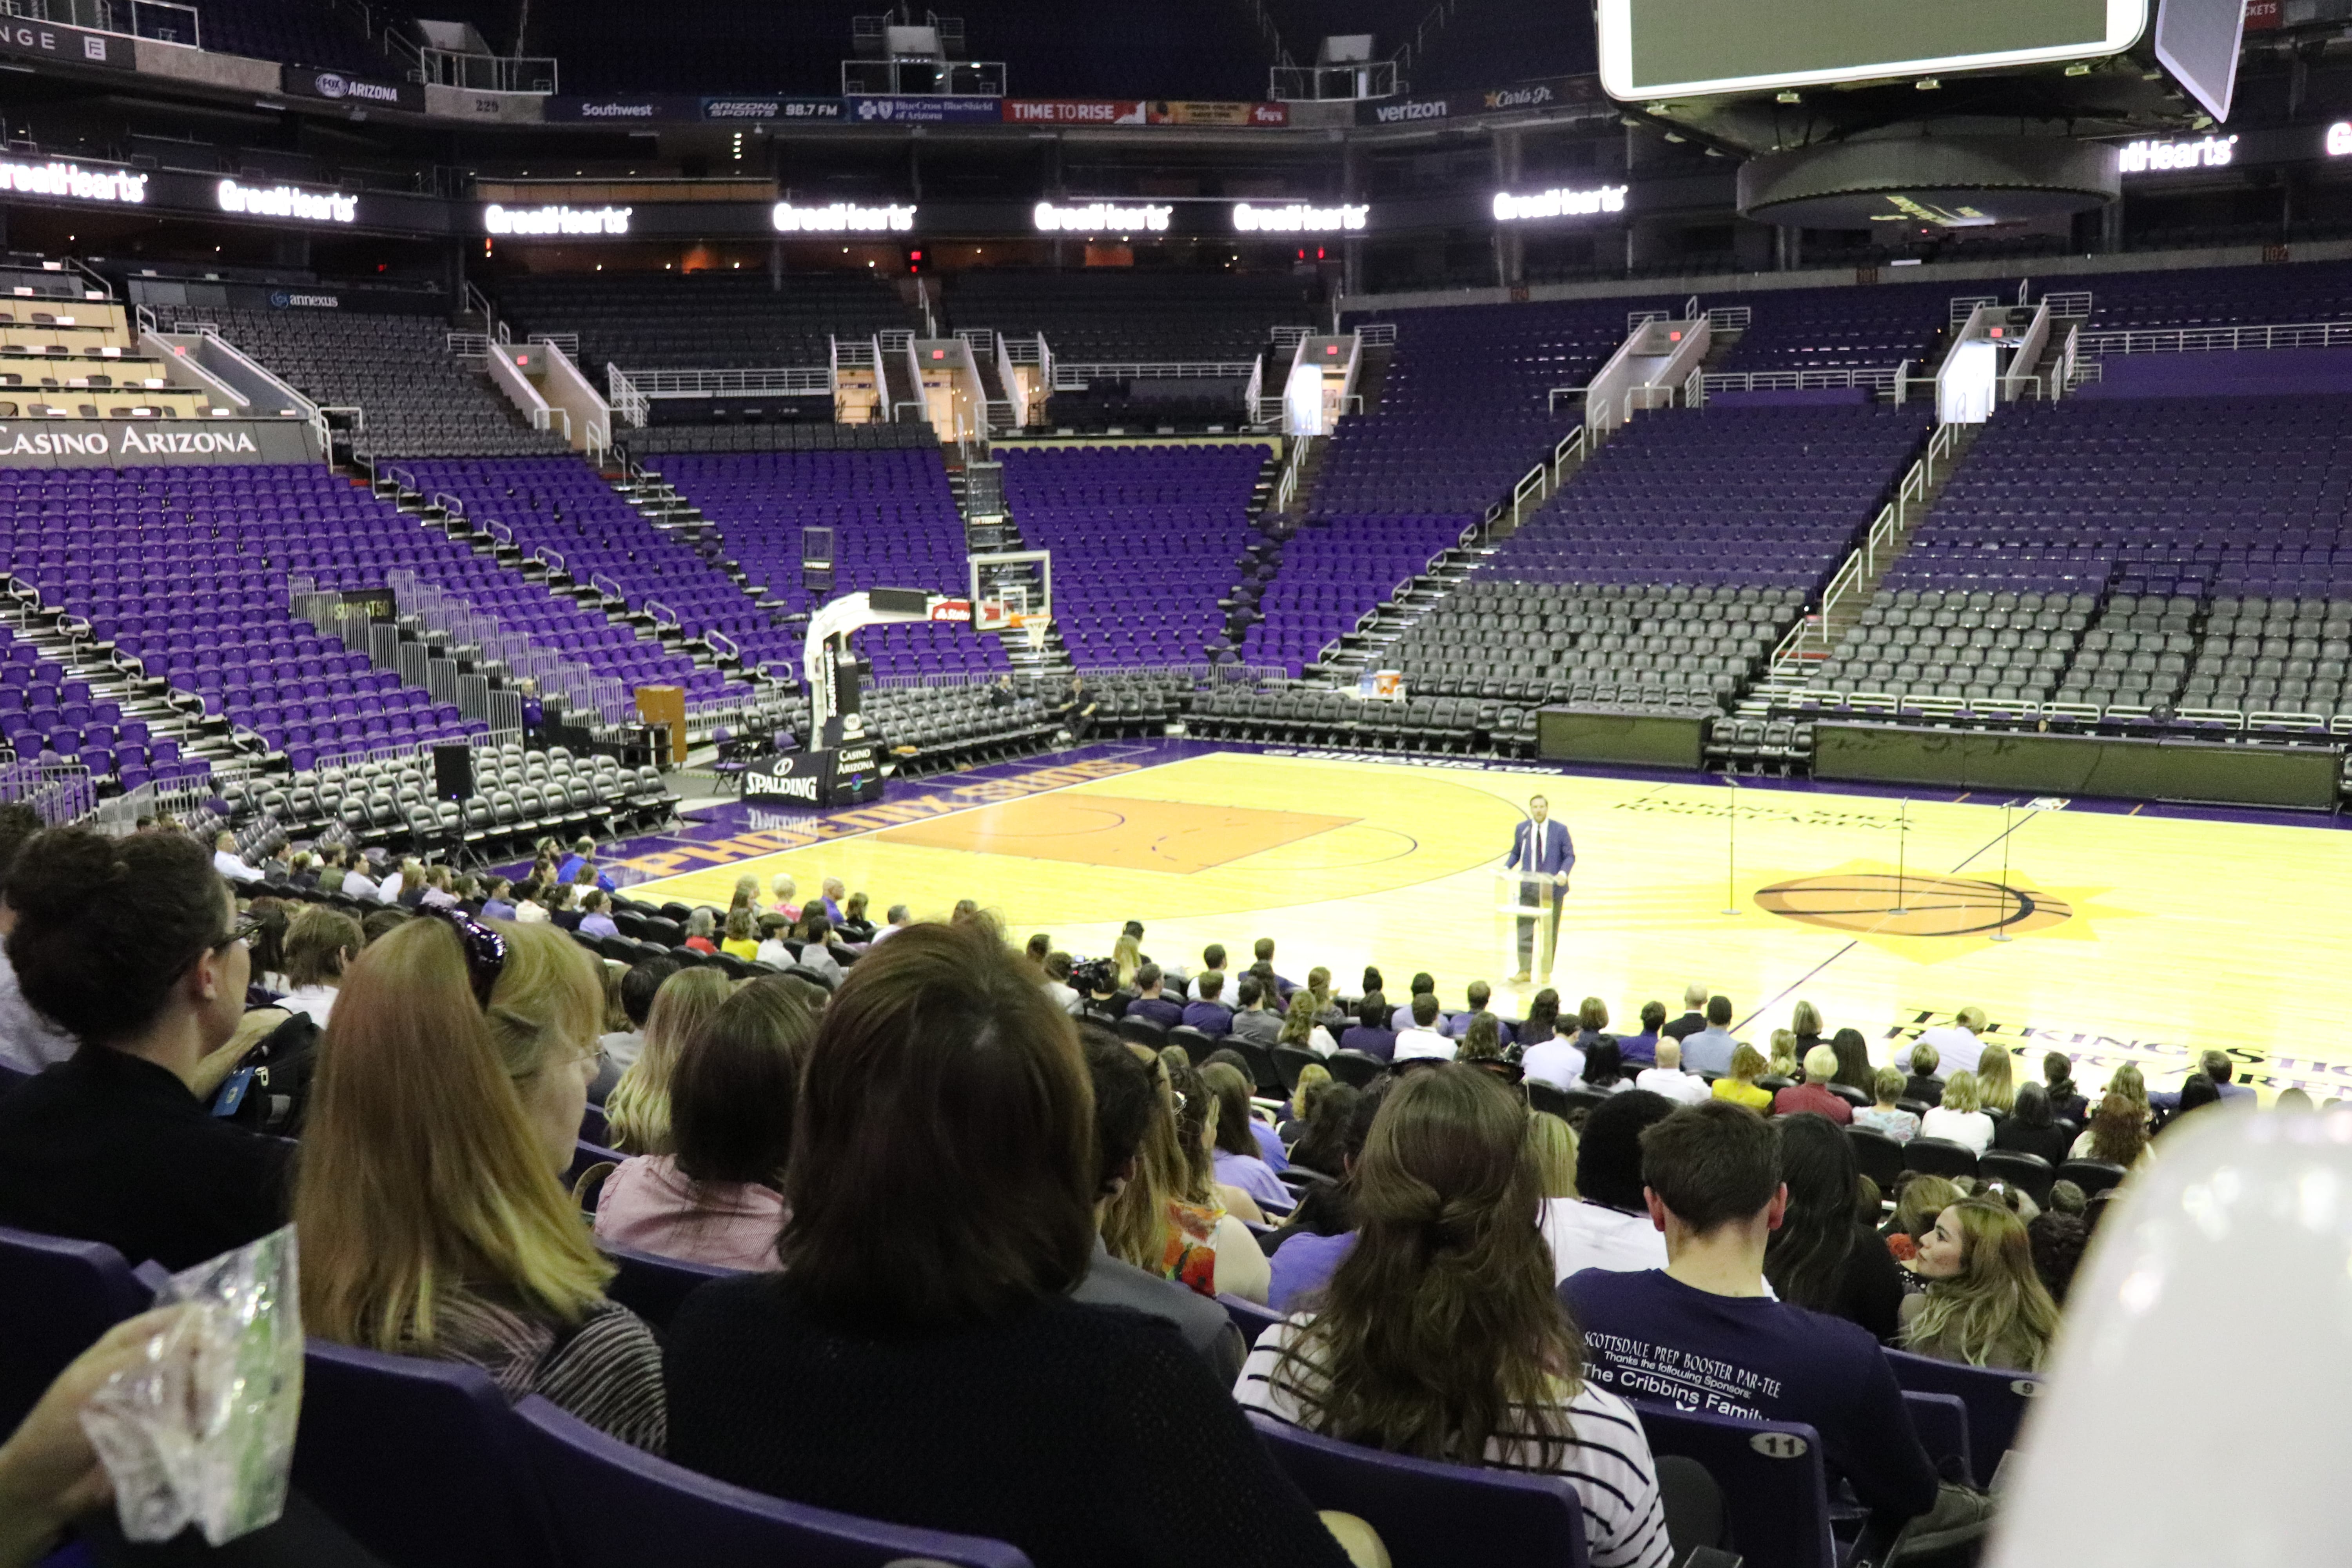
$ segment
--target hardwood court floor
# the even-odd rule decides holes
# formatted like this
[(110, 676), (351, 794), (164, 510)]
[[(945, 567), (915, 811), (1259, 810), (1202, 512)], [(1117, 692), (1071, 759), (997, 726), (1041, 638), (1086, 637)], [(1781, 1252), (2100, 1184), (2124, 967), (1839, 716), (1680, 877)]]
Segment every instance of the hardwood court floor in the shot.
[(2352, 884), (2352, 835), (2315, 826), (2021, 807), (2005, 816), (2000, 802), (1887, 797), (1240, 752), (1158, 758), (1139, 748), (1135, 760), (1033, 768), (984, 784), (895, 786), (883, 812), (836, 814), (819, 842), (793, 831), (747, 834), (680, 855), (646, 854), (623, 862), (657, 877), (631, 894), (725, 903), (737, 873), (793, 872), (805, 896), (827, 875), (931, 917), (969, 895), (998, 914), (1015, 941), (1042, 929), (1073, 953), (1107, 953), (1124, 919), (1144, 921), (1148, 954), (1196, 966), (1203, 944), (1222, 941), (1243, 962), (1255, 937), (1275, 937), (1279, 972), (1295, 980), (1323, 963), (1351, 991), (1364, 962), (1379, 963), (1395, 997), (1416, 969), (1434, 973), (1449, 1007), (1474, 977), (1496, 981), (1504, 1010), (1520, 1012), (1535, 986), (1512, 987), (1511, 885), (1496, 875), (1527, 795), (1540, 788), (1574, 835), (1578, 857), (1552, 980), (1569, 1004), (1596, 994), (1627, 1029), (1644, 999), (1678, 1006), (1684, 983), (1701, 980), (1735, 1001), (1743, 1037), (1762, 1038), (1806, 998), (1835, 1026), (1861, 1026), (1881, 1059), (1919, 1028), (1971, 1002), (1989, 1010), (1998, 1037), (2030, 1051), (2069, 1050), (2087, 1087), (2129, 1058), (2166, 1087), (2197, 1049), (2231, 1048), (2263, 1094), (2299, 1082), (2318, 1098), (2352, 1093), (2352, 1037), (2327, 1003), (2352, 965), (2344, 890)]

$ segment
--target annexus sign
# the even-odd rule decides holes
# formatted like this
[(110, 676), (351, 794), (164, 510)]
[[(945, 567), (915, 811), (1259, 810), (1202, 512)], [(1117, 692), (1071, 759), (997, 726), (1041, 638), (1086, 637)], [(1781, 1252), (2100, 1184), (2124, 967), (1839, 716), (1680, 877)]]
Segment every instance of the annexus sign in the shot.
[(1343, 204), (1328, 207), (1298, 203), (1270, 206), (1238, 201), (1232, 209), (1232, 222), (1236, 232), (1280, 233), (1285, 234), (1359, 231), (1367, 227), (1369, 205)]
[(1580, 216), (1624, 211), (1628, 185), (1611, 185), (1584, 190), (1556, 188), (1524, 195), (1506, 192), (1495, 194), (1492, 204), (1493, 215), (1497, 221), (1512, 222), (1567, 216)]
[(288, 218), (304, 222), (349, 224), (356, 222), (358, 197), (338, 192), (310, 192), (285, 184), (268, 188), (247, 187), (232, 179), (222, 179), (215, 187), (216, 201), (223, 213)]
[(918, 208), (914, 205), (866, 206), (842, 201), (820, 206), (800, 206), (789, 202), (778, 202), (772, 211), (772, 225), (777, 231), (787, 233), (881, 233), (911, 231)]
[(1049, 202), (1038, 202), (1033, 209), (1033, 225), (1039, 232), (1066, 232), (1087, 233), (1147, 231), (1160, 232), (1168, 230), (1173, 205), (1159, 204), (1125, 205), (1099, 202), (1062, 207)]
[(494, 203), (485, 207), (484, 219), (486, 232), (494, 236), (618, 235), (627, 234), (633, 207), (604, 207), (593, 209), (577, 209), (559, 205), (513, 210)]

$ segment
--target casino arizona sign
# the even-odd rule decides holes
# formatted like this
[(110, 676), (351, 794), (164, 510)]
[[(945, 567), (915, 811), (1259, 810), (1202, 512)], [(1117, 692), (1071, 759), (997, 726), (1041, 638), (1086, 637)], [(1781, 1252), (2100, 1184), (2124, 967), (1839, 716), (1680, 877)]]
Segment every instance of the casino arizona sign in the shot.
[(0, 425), (0, 456), (208, 455), (258, 454), (258, 448), (248, 432), (226, 430), (124, 429), (119, 446), (110, 445), (107, 432), (48, 431), (32, 432)]

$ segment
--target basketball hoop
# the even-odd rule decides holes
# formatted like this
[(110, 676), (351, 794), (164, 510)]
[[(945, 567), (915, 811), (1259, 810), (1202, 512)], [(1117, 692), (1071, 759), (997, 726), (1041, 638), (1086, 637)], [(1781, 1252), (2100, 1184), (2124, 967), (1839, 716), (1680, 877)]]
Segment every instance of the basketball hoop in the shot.
[(1016, 615), (1011, 617), (1011, 624), (1025, 634), (1030, 650), (1034, 653), (1042, 652), (1045, 647), (1046, 636), (1051, 625), (1051, 616), (1039, 614), (1027, 615)]

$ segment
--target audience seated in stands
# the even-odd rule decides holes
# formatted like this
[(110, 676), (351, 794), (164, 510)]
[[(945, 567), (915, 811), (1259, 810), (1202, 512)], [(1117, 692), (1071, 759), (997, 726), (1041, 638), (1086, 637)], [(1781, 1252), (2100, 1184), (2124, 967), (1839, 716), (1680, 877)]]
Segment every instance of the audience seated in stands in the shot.
[(1230, 1026), (1230, 1032), (1259, 1044), (1271, 1046), (1279, 1038), (1283, 1019), (1265, 1006), (1265, 986), (1258, 977), (1244, 973), (1235, 983), (1236, 1011)]
[(603, 1295), (614, 1269), (599, 1254), (560, 1179), (572, 1161), (594, 1060), (601, 1002), (592, 960), (577, 943), (545, 927), (489, 928), (454, 914), (413, 920), (364, 952), (349, 974), (320, 1055), (291, 1204), (301, 1251), (301, 1310), (305, 1331), (329, 1341), (479, 1365), (511, 1400), (535, 1392), (614, 1436), (656, 1453), (667, 1442), (661, 1352), (646, 1325)]
[[(1729, 1033), (1734, 1010), (1728, 998), (1720, 994), (1710, 997), (1706, 1004), (1706, 1027), (1687, 1035), (1683, 1040), (1684, 1070), (1718, 1078), (1732, 1071), (1733, 1055), (1742, 1043)], [(1762, 1071), (1763, 1057), (1759, 1053), (1759, 1073)]]
[(1222, 1003), (1222, 995), (1225, 976), (1221, 970), (1208, 970), (1193, 982), (1194, 1000), (1182, 1008), (1181, 1023), (1214, 1037), (1221, 1037), (1231, 1032), (1234, 1012)]
[(322, 1026), (328, 1022), (342, 977), (350, 965), (357, 960), (365, 943), (360, 922), (348, 914), (324, 905), (305, 904), (288, 921), (282, 946), (285, 977), (290, 987), (279, 1003), (289, 1011), (302, 1013)]
[(1540, 1192), (1547, 1203), (1556, 1199), (1574, 1199), (1577, 1195), (1575, 1176), (1578, 1147), (1578, 1135), (1564, 1119), (1540, 1111), (1529, 1113), (1528, 1138), (1537, 1158)]
[[(2184, 1089), (2198, 1077), (2205, 1078), (2216, 1087), (2221, 1099), (2254, 1100), (2256, 1091), (2250, 1086), (2234, 1082), (2235, 1067), (2227, 1052), (2209, 1047), (2200, 1053), (2197, 1066), (2189, 1070), (2184, 1080)], [(2181, 1090), (2169, 1092), (2158, 1091), (2147, 1095), (2151, 1106), (2158, 1110), (2168, 1112), (2181, 1109)]]
[[(1767, 1059), (1752, 1046), (1742, 1043), (1736, 1046), (1728, 1063), (1727, 1075), (1715, 1079), (1711, 1090), (1712, 1098), (1744, 1107), (1761, 1114), (1769, 1112), (1773, 1103), (1773, 1093), (1758, 1086), (1756, 1079), (1765, 1074)], [(1693, 1044), (1704, 1037), (1693, 1037)]]
[(607, 1097), (604, 1107), (613, 1148), (628, 1154), (663, 1154), (674, 1152), (670, 1116), (670, 1080), (680, 1053), (730, 994), (730, 984), (722, 971), (699, 965), (677, 970), (662, 982), (647, 1015), (642, 1049)]
[(1870, 1063), (1866, 1042), (1859, 1030), (1849, 1027), (1838, 1029), (1829, 1042), (1838, 1065), (1832, 1082), (1855, 1089), (1867, 1096), (1874, 1094), (1876, 1071)]
[(1589, 1269), (1569, 1277), (1559, 1290), (1595, 1355), (1591, 1375), (1599, 1384), (1756, 1419), (1805, 1423), (1818, 1432), (1828, 1468), (1889, 1532), (1914, 1520), (1911, 1547), (1929, 1551), (1979, 1535), (1989, 1514), (1985, 1500), (1957, 1486), (1942, 1485), (1913, 1427), (1893, 1374), (1876, 1342), (1861, 1328), (1765, 1297), (1763, 1264), (1769, 1239), (1786, 1214), (1775, 1126), (1733, 1104), (1709, 1103), (1681, 1110), (1643, 1132), (1643, 1178), (1651, 1218), (1664, 1230), (1669, 1260), (1665, 1269), (1627, 1273)]
[(2072, 1075), (2073, 1059), (2063, 1052), (2053, 1051), (2045, 1054), (2042, 1065), (2043, 1079), (2047, 1090), (2053, 1120), (2075, 1122), (2079, 1127), (2088, 1117), (2089, 1101), (2076, 1086)]
[(2177, 1108), (2159, 1131), (2159, 1135), (2169, 1140), (2174, 1128), (2184, 1122), (2190, 1112), (2204, 1107), (2221, 1103), (2221, 1087), (2200, 1072), (2192, 1072), (2179, 1093)]
[(1908, 1142), (1920, 1130), (1920, 1117), (1898, 1106), (1906, 1084), (1906, 1075), (1900, 1068), (1890, 1066), (1878, 1068), (1872, 1084), (1873, 1106), (1854, 1111), (1852, 1124), (1885, 1134), (1898, 1142)]
[(1560, 1002), (1558, 991), (1547, 985), (1538, 990), (1529, 1001), (1526, 1016), (1516, 1028), (1517, 1041), (1523, 1052), (1539, 1043), (1552, 1038), (1560, 1032), (1559, 1016)]
[(1860, 1218), (1855, 1202), (1859, 1173), (1852, 1145), (1840, 1129), (1815, 1114), (1801, 1113), (1778, 1120), (1781, 1172), (1787, 1198), (1783, 1219), (1768, 1242), (1763, 1270), (1780, 1300), (1855, 1323), (1883, 1342), (1895, 1334), (1905, 1289), (1899, 1268), (1873, 1229)]
[(1010, 1542), (1041, 1568), (1129, 1563), (1337, 1564), (1347, 1560), (1190, 1348), (1160, 1324), (1069, 1300), (1092, 1258), (1099, 1173), (1088, 1079), (1072, 1025), (984, 931), (915, 926), (859, 963), (832, 999), (810, 1050), (785, 1195), (793, 1216), (780, 1245), (783, 1271), (712, 1283), (690, 1296), (672, 1322), (667, 1363), (673, 1455), (705, 1474), (814, 1506)]
[[(1419, 972), (1411, 978), (1407, 999), (1396, 1007), (1390, 1020), (1390, 1027), (1401, 1033), (1415, 1026), (1414, 1003), (1423, 994), (1430, 995), (1434, 1004), (1435, 984), (1434, 977), (1426, 972)], [(1443, 1016), (1442, 1010), (1433, 1015), (1441, 1021)]]
[(1654, 1047), (1655, 1065), (1637, 1075), (1633, 1085), (1636, 1089), (1657, 1094), (1676, 1104), (1695, 1104), (1711, 1097), (1710, 1086), (1697, 1075), (1683, 1071), (1681, 1065), (1681, 1044), (1669, 1034), (1658, 1039)]
[(1923, 1039), (1913, 1047), (1908, 1057), (1909, 1072), (1903, 1099), (1922, 1102), (1931, 1108), (1940, 1103), (1944, 1088), (1943, 1079), (1938, 1073), (1940, 1057), (1937, 1047)]
[(1340, 1049), (1360, 1052), (1388, 1062), (1393, 1055), (1396, 1032), (1388, 1026), (1391, 1010), (1383, 994), (1376, 988), (1363, 996), (1358, 1008), (1356, 1021), (1341, 1033), (1338, 1042)]
[(1974, 1365), (2024, 1371), (2040, 1370), (2059, 1326), (2057, 1308), (2036, 1271), (2026, 1224), (2002, 1204), (1972, 1199), (1946, 1206), (1921, 1242), (1911, 1269), (1926, 1285), (1925, 1290), (1902, 1300), (1903, 1346), (1918, 1353)]
[(148, 833), (113, 840), (86, 829), (59, 827), (31, 837), (6, 868), (7, 954), (27, 1004), (79, 1042), (72, 1057), (0, 1098), (0, 1225), (109, 1244), (127, 1258), (183, 1269), (272, 1231), (284, 1222), (289, 1146), (208, 1114), (207, 1103), (247, 1050), (285, 1013), (244, 1014), (250, 962), (232, 893), (201, 845), (178, 834)]
[(1324, 1287), (1338, 1264), (1354, 1244), (1353, 1173), (1381, 1103), (1395, 1079), (1384, 1076), (1362, 1092), (1339, 1084), (1317, 1098), (1317, 1123), (1299, 1146), (1320, 1163), (1307, 1168), (1329, 1171), (1337, 1180), (1311, 1185), (1288, 1220), (1267, 1242), (1271, 1275), (1266, 1305), (1283, 1313)]
[(1455, 1044), (1436, 1029), (1441, 1011), (1433, 991), (1415, 994), (1411, 1007), (1411, 1024), (1397, 1032), (1392, 1047), (1392, 1061), (1399, 1063), (1423, 1058), (1452, 1059), (1455, 1054)]
[(1841, 1126), (1851, 1123), (1853, 1116), (1853, 1105), (1825, 1087), (1836, 1080), (1838, 1060), (1834, 1049), (1827, 1044), (1816, 1044), (1806, 1053), (1802, 1063), (1804, 1081), (1778, 1090), (1771, 1102), (1774, 1115), (1786, 1116), (1808, 1112), (1820, 1115)]
[(1244, 1221), (1227, 1202), (1230, 1195), (1255, 1215), (1255, 1202), (1215, 1183), (1206, 1089), (1177, 1048), (1152, 1056), (1165, 1113), (1147, 1131), (1137, 1178), (1118, 1194), (1104, 1233), (1113, 1254), (1161, 1277), (1178, 1280), (1204, 1297), (1224, 1292), (1262, 1303), (1269, 1277), (1265, 1256)]
[[(1686, 985), (1685, 994), (1685, 1011), (1679, 1018), (1662, 1026), (1662, 1033), (1681, 1042), (1710, 1026), (1706, 1009), (1710, 998), (1709, 988), (1703, 983), (1693, 982)], [(1729, 1024), (1729, 1015), (1727, 1007), (1725, 1024)]]
[(1447, 1019), (1442, 1031), (1456, 1040), (1465, 1037), (1472, 1021), (1480, 1017), (1496, 1017), (1500, 1043), (1507, 1047), (1516, 1042), (1516, 1035), (1509, 1026), (1491, 1012), (1492, 988), (1486, 981), (1472, 981), (1465, 989), (1466, 1012), (1454, 1015)]
[(1163, 973), (1159, 964), (1147, 963), (1139, 967), (1133, 979), (1139, 994), (1127, 1006), (1127, 1016), (1140, 1018), (1170, 1029), (1183, 1021), (1181, 1006), (1163, 994)]
[(1945, 1081), (1941, 1100), (1921, 1118), (1921, 1136), (1944, 1139), (1964, 1145), (1979, 1156), (1990, 1147), (1994, 1130), (1993, 1119), (1981, 1110), (1977, 1079), (1971, 1071), (1953, 1072)]
[(597, 1199), (593, 1230), (599, 1238), (614, 1245), (698, 1263), (740, 1269), (774, 1268), (776, 1237), (785, 1219), (781, 1192), (790, 1150), (797, 1071), (824, 998), (797, 977), (770, 974), (748, 983), (730, 995), (684, 1044), (671, 1072), (668, 1095), (674, 1153), (635, 1156), (623, 1162), (605, 1180)]
[[(1557, 1031), (1548, 1024), (1544, 1034), (1537, 1043), (1527, 1046), (1520, 1059), (1525, 1078), (1564, 1090), (1582, 1087), (1586, 1065), (1586, 1053), (1574, 1030)], [(1552, 1006), (1556, 1016), (1557, 997), (1554, 994)]]
[(1302, 987), (1292, 993), (1276, 1044), (1304, 1047), (1321, 1057), (1328, 1057), (1336, 1052), (1339, 1045), (1328, 1029), (1318, 1019), (1318, 1003), (1312, 991)]
[(1982, 1008), (1971, 1005), (1959, 1008), (1952, 1023), (1926, 1029), (1919, 1037), (1922, 1042), (1937, 1047), (1940, 1074), (1948, 1079), (1957, 1072), (1975, 1072), (1984, 1047), (1980, 1036), (1986, 1027), (1987, 1016)]
[(1619, 1043), (1612, 1037), (1602, 1039), (1591, 1047), (1585, 1060), (1582, 1087), (1592, 1091), (1611, 1093), (1630, 1087), (1631, 1080), (1624, 1076), (1623, 1065)]
[(665, 957), (648, 957), (630, 965), (620, 981), (620, 1000), (626, 1027), (609, 1031), (600, 1038), (600, 1048), (609, 1067), (618, 1073), (634, 1064), (644, 1049), (646, 1033), (653, 1005), (665, 982), (680, 969), (675, 960)]
[(1166, 1113), (1153, 1071), (1125, 1044), (1098, 1025), (1087, 1023), (1077, 1029), (1094, 1093), (1097, 1185), (1094, 1210), (1097, 1228), (1092, 1259), (1072, 1294), (1075, 1300), (1094, 1305), (1127, 1308), (1172, 1323), (1223, 1385), (1229, 1385), (1239, 1373), (1245, 1347), (1230, 1316), (1218, 1303), (1112, 1255), (1102, 1232), (1117, 1196), (1137, 1177), (1147, 1128)]
[(1623, 1060), (1630, 1066), (1646, 1068), (1654, 1064), (1656, 1049), (1666, 1023), (1666, 1014), (1664, 1003), (1654, 1000), (1643, 1004), (1638, 1016), (1643, 1028), (1637, 1034), (1620, 1037), (1618, 1041)]
[(1919, 1239), (1930, 1230), (1943, 1209), (1960, 1201), (1966, 1195), (1955, 1181), (1908, 1170), (1898, 1179), (1895, 1192), (1895, 1211), (1882, 1231), (1888, 1243), (1890, 1256), (1906, 1264), (1916, 1258)]
[(1543, 1200), (1524, 1106), (1487, 1075), (1442, 1064), (1404, 1079), (1385, 1098), (1356, 1170), (1358, 1240), (1311, 1308), (1263, 1334), (1234, 1392), (1244, 1405), (1341, 1440), (1434, 1460), (1481, 1457), (1486, 1464), (1565, 1476), (1582, 1502), (1591, 1562), (1606, 1568), (1660, 1568), (1673, 1561), (1648, 1442), (1628, 1405), (1583, 1379), (1580, 1336), (1556, 1300), (1535, 1220)]
[(1201, 1068), (1201, 1079), (1212, 1100), (1213, 1167), (1217, 1183), (1247, 1194), (1262, 1211), (1288, 1212), (1295, 1203), (1292, 1194), (1263, 1155), (1252, 1128), (1250, 1079), (1231, 1065), (1218, 1061)]
[(2014, 1108), (2016, 1094), (2012, 1054), (2006, 1046), (1995, 1043), (1982, 1048), (1976, 1073), (1979, 1109), (1989, 1114), (2004, 1117)]
[(2055, 1167), (2064, 1162), (2071, 1141), (2065, 1130), (2053, 1125), (2048, 1094), (2042, 1083), (2029, 1081), (2016, 1087), (2013, 1110), (1996, 1124), (1992, 1143), (1994, 1149), (2035, 1154)]
[(1644, 1269), (1665, 1266), (1664, 1242), (1643, 1205), (1640, 1142), (1643, 1131), (1671, 1114), (1678, 1103), (1638, 1087), (1616, 1096), (1587, 1114), (1576, 1153), (1576, 1197), (1550, 1199), (1545, 1205), (1541, 1226), (1552, 1256), (1556, 1281), (1585, 1268)]

